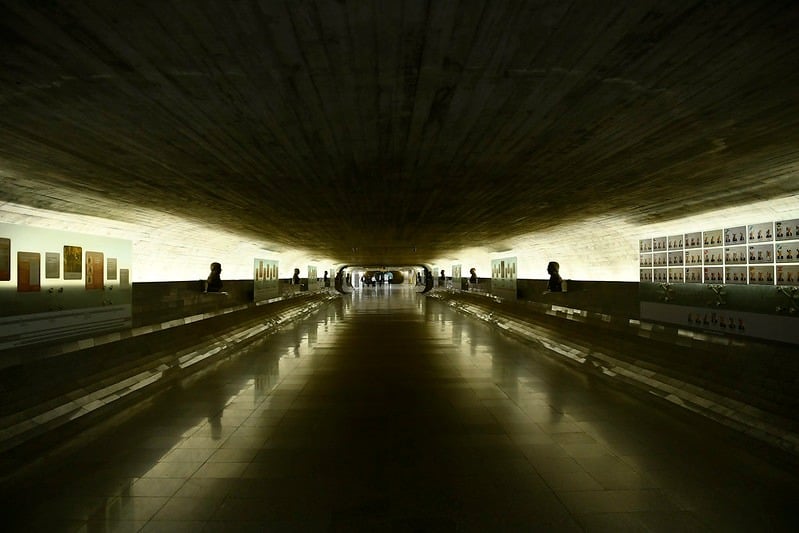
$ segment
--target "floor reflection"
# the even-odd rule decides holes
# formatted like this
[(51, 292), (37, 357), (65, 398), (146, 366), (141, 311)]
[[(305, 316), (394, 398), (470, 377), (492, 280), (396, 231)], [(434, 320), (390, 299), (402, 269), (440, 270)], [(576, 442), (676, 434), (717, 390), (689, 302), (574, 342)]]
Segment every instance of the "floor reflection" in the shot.
[(253, 343), (233, 358), (152, 400), (152, 406), (53, 465), (43, 476), (29, 478), (5, 498), (11, 523), (27, 530), (129, 531), (146, 530), (587, 530), (719, 530), (756, 529), (766, 523), (774, 530), (794, 523), (790, 503), (799, 493), (796, 475), (753, 458), (705, 424), (692, 424), (551, 360), (537, 348), (512, 341), (499, 332), (407, 287), (362, 288), (306, 319)]

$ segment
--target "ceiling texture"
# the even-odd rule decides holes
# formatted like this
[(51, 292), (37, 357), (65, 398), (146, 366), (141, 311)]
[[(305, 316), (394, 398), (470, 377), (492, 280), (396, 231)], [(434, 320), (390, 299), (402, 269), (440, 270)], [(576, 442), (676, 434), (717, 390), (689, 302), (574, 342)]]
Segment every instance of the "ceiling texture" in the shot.
[(622, 216), (643, 224), (799, 193), (799, 1), (466, 1), (387, 0), (383, 1), (12, 1), (0, 0), (0, 201), (137, 223), (154, 209), (281, 247), (312, 248), (344, 263), (418, 263), (419, 257), (441, 257), (465, 247), (500, 243), (512, 236), (534, 233), (564, 219)]

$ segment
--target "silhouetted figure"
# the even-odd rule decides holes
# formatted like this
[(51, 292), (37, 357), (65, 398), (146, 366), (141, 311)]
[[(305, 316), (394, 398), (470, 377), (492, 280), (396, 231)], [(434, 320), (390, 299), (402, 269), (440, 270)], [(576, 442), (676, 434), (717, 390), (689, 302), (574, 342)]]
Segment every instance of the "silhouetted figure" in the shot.
[(551, 292), (563, 292), (562, 279), (559, 273), (559, 263), (553, 261), (549, 263), (547, 267), (547, 272), (551, 275), (547, 286), (547, 290)]
[(474, 267), (470, 269), (470, 276), (469, 281), (470, 285), (475, 286), (478, 282), (478, 278), (476, 273), (476, 269)]
[(443, 286), (442, 287), (446, 285), (446, 279), (445, 270), (442, 269), (440, 272), (439, 281), (439, 286)]
[(422, 279), (421, 274), (422, 273), (418, 272), (416, 274), (416, 281), (417, 285), (422, 285)]
[(205, 292), (220, 292), (222, 288), (223, 284), (220, 276), (222, 271), (221, 264), (217, 262), (213, 262), (210, 266), (210, 273), (206, 281)]
[(293, 276), (290, 284), (296, 285), (300, 285), (301, 281), (300, 280), (300, 269), (295, 267)]
[(330, 282), (328, 274), (328, 271), (324, 271), (324, 287), (330, 287)]

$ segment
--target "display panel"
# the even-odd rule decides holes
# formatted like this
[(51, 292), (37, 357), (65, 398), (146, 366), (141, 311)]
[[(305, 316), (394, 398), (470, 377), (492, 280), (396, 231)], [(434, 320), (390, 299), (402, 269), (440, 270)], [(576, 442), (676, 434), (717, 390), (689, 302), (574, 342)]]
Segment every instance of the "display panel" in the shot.
[(60, 279), (60, 262), (61, 262), (59, 253), (47, 252), (45, 255), (45, 275), (46, 279)]
[(749, 225), (748, 228), (748, 243), (759, 242), (764, 242), (773, 240), (773, 222), (764, 223)]
[(652, 282), (653, 280), (653, 273), (651, 269), (641, 269), (640, 272), (640, 281), (645, 282)]
[(775, 224), (775, 230), (776, 240), (784, 240), (799, 239), (799, 219), (791, 219), (793, 220), (781, 221), (777, 221)]
[(667, 237), (659, 237), (653, 239), (653, 248), (655, 251), (659, 251), (666, 250), (667, 248)]
[(63, 276), (65, 280), (78, 280), (82, 279), (82, 247), (65, 245), (63, 248), (64, 262)]
[[(650, 281), (650, 276), (643, 269), (664, 267), (675, 268), (684, 265), (683, 279), (684, 283), (789, 284), (787, 274), (791, 269), (783, 270), (781, 278), (773, 266), (799, 264), (799, 218), (781, 221), (760, 223), (713, 230), (639, 240), (642, 252), (639, 257), (641, 272), (640, 281)], [(669, 283), (679, 283), (680, 277), (676, 271), (667, 274)], [(660, 283), (662, 276), (652, 272), (651, 281)], [(649, 242), (653, 243), (654, 253), (644, 252)], [(664, 238), (667, 251), (665, 258), (659, 250), (663, 245)], [(749, 268), (761, 265), (765, 268)], [(708, 269), (715, 266), (721, 269)]]
[(104, 254), (100, 252), (86, 251), (86, 273), (85, 288), (88, 290), (94, 290), (103, 289), (104, 281), (103, 273), (104, 265)]
[(722, 237), (723, 231), (721, 229), (717, 230), (703, 232), (703, 245), (706, 247), (718, 246), (722, 244)]
[(664, 283), (668, 281), (668, 269), (664, 268), (655, 268), (653, 272), (654, 278), (655, 283)]
[(687, 250), (685, 253), (685, 265), (693, 265), (702, 264), (702, 259), (701, 250), (695, 250)]
[(668, 246), (669, 250), (682, 250), (684, 247), (683, 243), (684, 241), (684, 237), (685, 236), (681, 235), (668, 236)]
[(11, 271), (11, 242), (9, 238), (0, 238), (0, 281), (10, 281)]
[(684, 257), (682, 251), (677, 251), (675, 252), (670, 252), (668, 255), (668, 262), (669, 266), (682, 266), (684, 263)]
[(639, 243), (639, 251), (642, 252), (648, 252), (652, 251), (652, 239), (641, 239)]
[(704, 270), (704, 283), (722, 283), (724, 279), (723, 267), (706, 267)]
[(777, 263), (795, 262), (799, 262), (799, 241), (793, 241), (789, 242), (780, 242), (775, 245), (775, 255)]
[(260, 301), (278, 297), (279, 293), (278, 262), (273, 260), (254, 258), (254, 265), (253, 273), (254, 281), (254, 301)]
[(724, 230), (724, 238), (725, 244), (731, 245), (735, 244), (746, 243), (745, 236), (746, 226), (740, 226), (733, 228), (728, 228)]
[(746, 264), (747, 260), (747, 246), (734, 246), (725, 249), (725, 260), (726, 264)]
[(777, 284), (782, 285), (799, 285), (799, 265), (787, 266), (783, 265), (776, 266), (777, 278)]
[(774, 265), (764, 265), (762, 266), (750, 266), (749, 271), (749, 284), (769, 285), (774, 284)]
[(109, 257), (106, 261), (107, 267), (106, 277), (109, 281), (112, 280), (117, 280), (117, 259)]
[(669, 283), (684, 283), (684, 272), (682, 268), (669, 268)]
[(746, 267), (727, 267), (725, 277), (725, 283), (736, 284), (747, 284), (748, 281), (747, 276), (747, 271)]
[(702, 283), (702, 267), (694, 267), (692, 268), (687, 268), (685, 275), (685, 281), (688, 283)]
[(723, 263), (723, 248), (711, 248), (707, 249), (704, 249), (704, 253), (703, 264), (708, 265), (714, 265)]
[(685, 248), (696, 248), (702, 246), (702, 232), (694, 232), (685, 235)]
[(516, 292), (517, 282), (516, 275), (517, 271), (516, 262), (516, 257), (507, 257), (509, 258), (492, 259), (492, 292), (514, 298), (516, 297)]
[(41, 254), (33, 252), (18, 252), (17, 257), (17, 292), (39, 292), (41, 289)]

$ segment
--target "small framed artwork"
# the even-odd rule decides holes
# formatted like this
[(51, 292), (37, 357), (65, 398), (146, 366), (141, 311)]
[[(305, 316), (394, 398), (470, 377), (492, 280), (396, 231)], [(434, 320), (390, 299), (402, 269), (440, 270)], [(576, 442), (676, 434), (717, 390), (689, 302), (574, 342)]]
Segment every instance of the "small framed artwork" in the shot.
[(69, 246), (65, 245), (63, 248), (63, 276), (64, 280), (78, 280), (82, 279), (82, 247), (76, 246)]
[(46, 252), (45, 257), (45, 279), (60, 279), (60, 265), (61, 261), (60, 254), (56, 252)]
[(104, 283), (103, 271), (104, 265), (104, 254), (101, 252), (86, 251), (86, 270), (85, 289), (90, 290), (103, 289)]
[(9, 238), (0, 238), (0, 281), (10, 281), (11, 267), (11, 242)]
[(18, 252), (17, 257), (17, 292), (39, 292), (41, 289), (41, 257), (40, 253), (34, 252)]
[(112, 258), (108, 257), (106, 261), (107, 268), (106, 277), (107, 280), (117, 280), (117, 258)]

